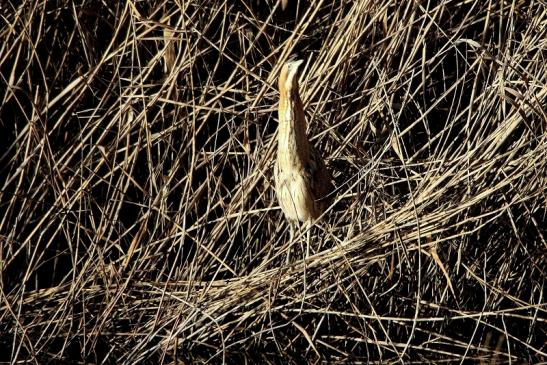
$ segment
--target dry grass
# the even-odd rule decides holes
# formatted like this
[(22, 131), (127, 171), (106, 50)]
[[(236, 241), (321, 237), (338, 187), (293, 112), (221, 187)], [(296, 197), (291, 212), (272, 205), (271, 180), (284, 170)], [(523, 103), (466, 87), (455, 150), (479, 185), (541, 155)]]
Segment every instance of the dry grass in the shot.
[[(459, 361), (465, 357), (486, 363), (547, 361), (547, 309), (544, 290), (546, 276), (547, 98), (547, 7), (544, 0), (395, 2), (387, 1), (289, 1), (284, 13), (277, 1), (128, 2), (30, 1), (0, 7), (0, 124), (0, 248), (1, 270), (0, 335), (0, 360), (44, 362), (52, 360), (116, 363), (159, 362), (324, 362)], [(320, 148), (334, 174), (337, 195), (323, 222), (290, 243), (288, 227), (275, 201), (272, 174), (275, 146), (277, 92), (275, 82), (282, 63), (297, 51), (306, 61), (302, 83), (313, 142)]]

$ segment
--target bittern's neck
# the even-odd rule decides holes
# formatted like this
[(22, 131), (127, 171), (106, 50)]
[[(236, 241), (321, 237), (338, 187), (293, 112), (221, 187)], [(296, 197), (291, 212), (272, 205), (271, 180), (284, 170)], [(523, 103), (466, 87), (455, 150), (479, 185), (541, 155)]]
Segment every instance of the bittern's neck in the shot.
[(293, 165), (305, 164), (309, 159), (309, 144), (306, 133), (306, 129), (305, 114), (298, 90), (292, 90), (280, 90), (279, 113), (278, 146), (278, 158), (288, 164)]

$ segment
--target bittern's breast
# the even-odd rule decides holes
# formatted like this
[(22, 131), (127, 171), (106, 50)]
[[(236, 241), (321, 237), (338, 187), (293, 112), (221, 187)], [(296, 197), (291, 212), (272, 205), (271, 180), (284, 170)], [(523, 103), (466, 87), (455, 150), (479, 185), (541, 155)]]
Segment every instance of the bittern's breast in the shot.
[(311, 185), (309, 179), (305, 171), (289, 168), (285, 168), (276, 163), (275, 170), (275, 180), (277, 197), (281, 208), (285, 215), (289, 220), (302, 222), (317, 218), (321, 213), (317, 206), (313, 192), (311, 190)]

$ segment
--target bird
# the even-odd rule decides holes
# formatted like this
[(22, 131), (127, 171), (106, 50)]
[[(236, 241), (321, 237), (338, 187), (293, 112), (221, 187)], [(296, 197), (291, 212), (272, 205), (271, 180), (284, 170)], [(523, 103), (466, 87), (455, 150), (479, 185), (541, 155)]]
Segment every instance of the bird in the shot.
[(282, 67), (278, 81), (279, 95), (277, 150), (277, 157), (274, 169), (275, 188), (278, 201), (282, 211), (290, 223), (306, 222), (310, 223), (322, 215), (329, 204), (329, 195), (332, 189), (331, 176), (319, 152), (310, 142), (306, 133), (306, 118), (300, 94), (298, 77), (303, 60), (289, 60)]

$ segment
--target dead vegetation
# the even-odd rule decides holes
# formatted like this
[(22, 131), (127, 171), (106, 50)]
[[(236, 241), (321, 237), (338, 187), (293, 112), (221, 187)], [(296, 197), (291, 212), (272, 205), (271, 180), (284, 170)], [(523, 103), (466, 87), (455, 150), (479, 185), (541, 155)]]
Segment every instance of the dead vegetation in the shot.
[[(0, 51), (0, 245), (1, 273), (0, 334), (0, 359), (11, 362), (81, 361), (101, 363), (244, 362), (437, 362), (473, 359), (479, 363), (547, 361), (545, 285), (547, 153), (547, 8), (544, 1), (296, 1), (273, 1), (130, 2), (29, 1), (1, 6)], [(294, 52), (306, 60), (301, 84), (314, 144), (320, 148), (334, 174), (337, 196), (321, 224), (290, 241), (288, 226), (277, 205), (273, 187), (277, 92), (275, 82), (283, 62)]]

